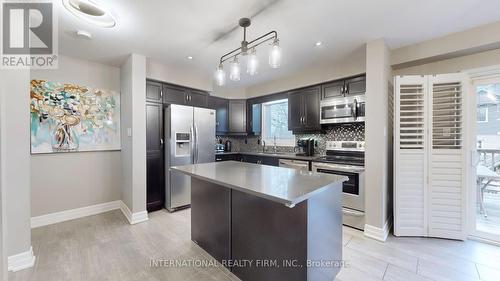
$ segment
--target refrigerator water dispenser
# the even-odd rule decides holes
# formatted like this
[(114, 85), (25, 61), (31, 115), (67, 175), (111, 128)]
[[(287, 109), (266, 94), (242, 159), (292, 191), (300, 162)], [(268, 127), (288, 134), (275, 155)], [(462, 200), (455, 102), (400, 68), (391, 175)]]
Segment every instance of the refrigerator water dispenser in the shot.
[(176, 133), (175, 144), (176, 142), (175, 149), (175, 156), (178, 157), (190, 156), (191, 151), (190, 148), (191, 148), (190, 143), (190, 133)]

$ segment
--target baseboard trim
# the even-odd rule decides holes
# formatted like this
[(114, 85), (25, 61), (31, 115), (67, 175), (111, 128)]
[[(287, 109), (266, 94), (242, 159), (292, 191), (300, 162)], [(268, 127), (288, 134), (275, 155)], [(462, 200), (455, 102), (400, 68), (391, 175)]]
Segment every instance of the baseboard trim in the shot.
[(500, 247), (500, 241), (491, 240), (486, 238), (479, 237), (474, 235), (469, 235), (467, 238), (467, 239), (475, 241), (492, 245)]
[(129, 222), (131, 224), (135, 224), (143, 222), (148, 220), (148, 215), (147, 211), (145, 211), (133, 213), (131, 211), (126, 204), (122, 201), (120, 201), (120, 208), (122, 212)]
[(8, 271), (16, 272), (17, 271), (29, 268), (34, 266), (36, 258), (33, 253), (33, 250), (31, 246), (28, 251), (24, 252), (14, 255), (8, 257)]
[(93, 205), (85, 207), (62, 211), (48, 214), (31, 218), (31, 228), (35, 228), (48, 225), (66, 221), (107, 212), (113, 210), (120, 209), (120, 204), (121, 200), (117, 200), (109, 202)]
[(364, 235), (368, 237), (379, 241), (384, 242), (386, 241), (391, 229), (392, 225), (392, 217), (385, 222), (385, 223), (383, 228), (381, 228), (365, 224), (364, 231)]

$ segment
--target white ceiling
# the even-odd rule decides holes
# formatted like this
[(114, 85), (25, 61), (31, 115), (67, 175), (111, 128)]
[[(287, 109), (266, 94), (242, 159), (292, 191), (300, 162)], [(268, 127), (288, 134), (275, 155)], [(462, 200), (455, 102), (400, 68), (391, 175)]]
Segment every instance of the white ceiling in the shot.
[[(422, 0), (414, 1), (392, 0), (221, 0), (214, 1), (201, 0), (106, 0), (96, 1), (111, 9), (119, 24), (111, 29), (95, 27), (75, 17), (63, 8), (59, 0), (59, 53), (119, 66), (130, 52), (142, 54), (158, 62), (211, 77), (221, 55), (239, 46), (242, 36), (242, 29), (236, 28), (240, 17), (252, 17), (252, 24), (248, 31), (248, 40), (274, 29), (278, 32), (283, 53), (282, 68), (270, 69), (267, 63), (268, 46), (259, 47), (260, 67), (258, 75), (251, 77), (243, 74), (239, 85), (248, 86), (296, 73), (302, 69), (334, 62), (344, 58), (371, 40), (385, 38), (390, 48), (396, 48), (493, 22), (500, 21), (500, 1), (462, 0)], [(75, 31), (81, 29), (92, 32), (93, 40), (75, 38)], [(325, 42), (321, 48), (315, 48), (314, 43), (319, 40)], [(195, 58), (191, 61), (187, 59), (189, 55)]]

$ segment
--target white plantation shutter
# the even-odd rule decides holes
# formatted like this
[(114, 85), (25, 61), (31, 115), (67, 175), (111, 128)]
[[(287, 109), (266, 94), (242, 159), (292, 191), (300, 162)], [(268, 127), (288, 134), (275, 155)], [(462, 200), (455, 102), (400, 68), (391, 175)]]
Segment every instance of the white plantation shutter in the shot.
[(429, 236), (458, 239), (465, 239), (465, 219), (466, 215), (465, 202), (465, 155), (463, 146), (464, 118), (463, 103), (466, 83), (462, 74), (450, 74), (429, 77), (429, 87), (431, 95), (429, 101), (432, 108), (429, 112), (432, 121), (430, 124), (431, 128), (430, 140), (432, 144), (430, 151), (430, 176), (428, 208), (429, 212)]
[(396, 77), (395, 82), (396, 87), (395, 104), (395, 129), (396, 138), (394, 156), (395, 163), (394, 208), (394, 233), (398, 236), (429, 236), (446, 238), (465, 239), (465, 194), (463, 138), (464, 124), (463, 97), (465, 90), (464, 76), (460, 74), (431, 76), (408, 76)]
[(427, 140), (425, 139), (426, 131), (426, 110), (427, 106), (425, 100), (427, 93), (427, 85), (425, 77), (419, 76), (414, 76), (403, 79), (396, 79), (395, 84), (395, 123), (394, 127), (395, 133), (395, 149), (394, 153), (395, 181), (394, 198), (395, 210), (397, 210), (394, 215), (395, 221), (395, 225), (394, 229), (395, 235), (402, 236), (424, 236), (427, 230), (426, 223), (426, 200), (424, 187), (426, 179), (426, 152)]

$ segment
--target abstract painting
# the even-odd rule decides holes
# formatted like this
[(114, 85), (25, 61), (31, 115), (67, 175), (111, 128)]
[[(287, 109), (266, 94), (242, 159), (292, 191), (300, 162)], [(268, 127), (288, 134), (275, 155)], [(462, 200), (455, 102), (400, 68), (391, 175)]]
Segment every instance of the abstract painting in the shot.
[(119, 150), (121, 146), (120, 137), (120, 98), (119, 93), (109, 90), (97, 89), (71, 84), (66, 84), (41, 80), (32, 80), (30, 92), (31, 136), (31, 154), (66, 152)]

